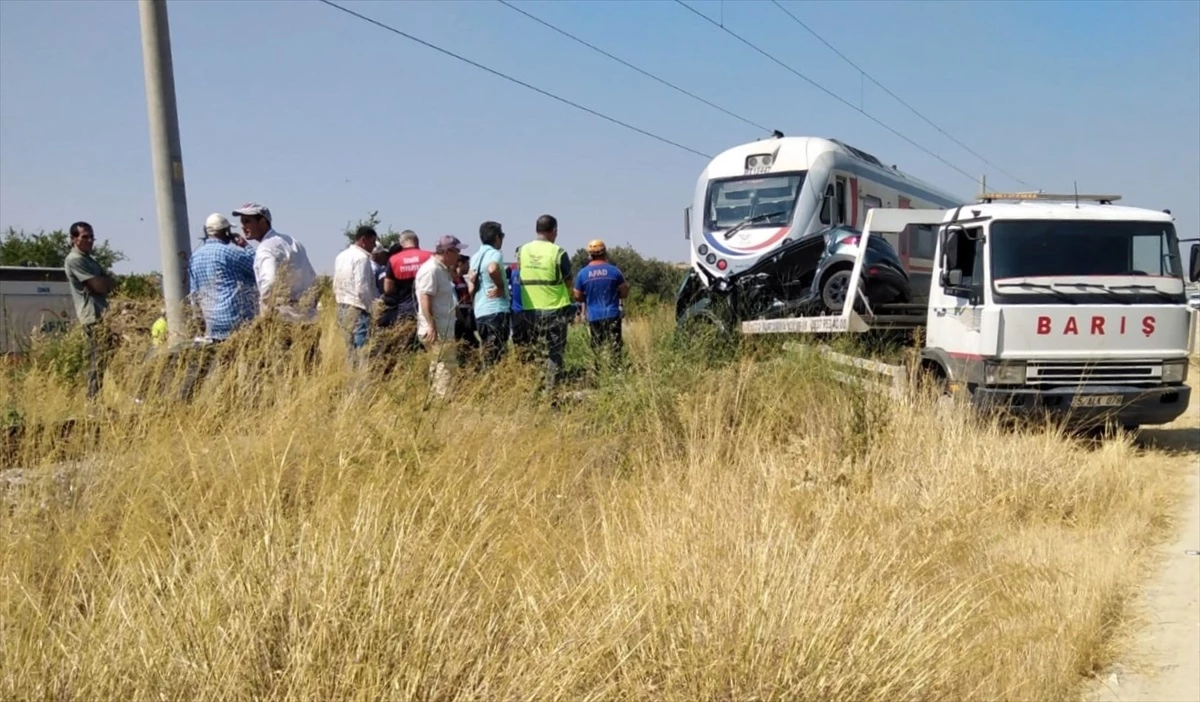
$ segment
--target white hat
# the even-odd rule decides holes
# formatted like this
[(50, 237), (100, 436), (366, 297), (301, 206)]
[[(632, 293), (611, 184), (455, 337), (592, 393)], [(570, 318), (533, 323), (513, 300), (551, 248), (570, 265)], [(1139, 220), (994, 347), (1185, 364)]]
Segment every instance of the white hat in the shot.
[(208, 216), (205, 222), (204, 228), (207, 235), (215, 235), (221, 231), (228, 230), (232, 228), (230, 221), (223, 215), (219, 213), (213, 213)]

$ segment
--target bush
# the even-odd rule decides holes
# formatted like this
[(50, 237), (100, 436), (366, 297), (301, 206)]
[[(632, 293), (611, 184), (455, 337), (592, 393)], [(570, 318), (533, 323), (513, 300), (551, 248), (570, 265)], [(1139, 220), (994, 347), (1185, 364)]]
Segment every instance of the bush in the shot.
[[(609, 261), (620, 269), (630, 286), (630, 294), (626, 305), (629, 310), (640, 313), (664, 303), (672, 303), (679, 287), (687, 271), (675, 264), (645, 257), (630, 246), (616, 246), (608, 249)], [(589, 259), (586, 249), (582, 248), (576, 251), (572, 258), (572, 270), (577, 271), (587, 264)]]

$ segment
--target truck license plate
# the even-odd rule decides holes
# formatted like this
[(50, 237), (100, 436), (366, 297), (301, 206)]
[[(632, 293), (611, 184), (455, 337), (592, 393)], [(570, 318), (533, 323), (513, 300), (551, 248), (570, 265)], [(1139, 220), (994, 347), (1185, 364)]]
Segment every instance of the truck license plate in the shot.
[(1120, 395), (1086, 395), (1075, 398), (1073, 406), (1092, 407), (1113, 407), (1121, 405), (1122, 399)]

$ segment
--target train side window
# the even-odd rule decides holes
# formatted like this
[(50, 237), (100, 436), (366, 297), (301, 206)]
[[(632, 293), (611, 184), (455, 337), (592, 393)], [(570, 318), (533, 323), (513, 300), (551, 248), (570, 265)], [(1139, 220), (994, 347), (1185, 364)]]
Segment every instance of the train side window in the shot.
[(834, 194), (834, 189), (832, 185), (828, 185), (822, 199), (822, 203), (819, 216), (821, 224), (828, 225), (832, 223), (831, 213), (830, 211), (833, 204)]
[(867, 195), (863, 195), (862, 200), (863, 216), (862, 220), (865, 222), (870, 209), (878, 208), (882, 208), (883, 204), (881, 199), (875, 196)]
[(836, 218), (838, 224), (844, 224), (847, 220), (846, 199), (846, 183), (845, 179), (840, 177), (836, 179)]

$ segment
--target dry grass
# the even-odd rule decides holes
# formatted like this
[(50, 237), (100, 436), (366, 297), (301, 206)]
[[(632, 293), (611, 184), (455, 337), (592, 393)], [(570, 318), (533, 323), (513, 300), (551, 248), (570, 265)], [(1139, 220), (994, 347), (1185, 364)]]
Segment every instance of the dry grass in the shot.
[[(93, 456), (60, 480), (31, 480), (6, 492), (0, 528), (0, 697), (12, 699), (542, 699), (1037, 700), (1073, 698), (1087, 675), (1112, 658), (1112, 633), (1176, 498), (1177, 474), (1152, 468), (1126, 438), (1092, 448), (1047, 432), (1013, 433), (954, 417), (935, 420), (931, 404), (891, 405), (832, 384), (815, 360), (738, 361), (708, 368), (697, 350), (677, 349), (642, 321), (629, 336), (637, 365), (627, 379), (607, 379), (590, 399), (553, 410), (533, 398), (536, 369), (503, 368), (487, 381), (466, 382), (453, 402), (426, 407), (421, 366), (404, 367), (380, 386), (349, 383), (338, 339), (325, 334), (318, 370), (304, 377), (291, 362), (255, 365), (254, 379), (229, 373), (186, 406), (153, 401), (135, 411), (114, 390), (99, 439), (70, 438)], [(30, 418), (61, 412), (78, 398), (34, 371), (0, 393)], [(61, 456), (64, 441), (30, 434), (19, 453), (29, 465)], [(112, 385), (130, 376), (117, 368)]]

